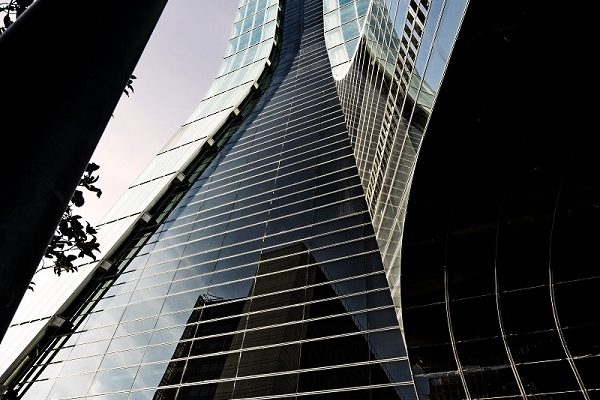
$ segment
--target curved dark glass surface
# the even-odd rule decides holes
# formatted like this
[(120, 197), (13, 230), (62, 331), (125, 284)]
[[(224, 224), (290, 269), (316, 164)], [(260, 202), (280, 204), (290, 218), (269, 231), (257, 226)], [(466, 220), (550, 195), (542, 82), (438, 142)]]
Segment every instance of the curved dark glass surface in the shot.
[(593, 107), (598, 90), (597, 64), (589, 54), (597, 36), (593, 1), (578, 4), (574, 20), (561, 2), (471, 1), (421, 149), (412, 187), (404, 233), (402, 268), (402, 304), (408, 353), (421, 397), (434, 399), (495, 398), (594, 399), (600, 395), (599, 299), (600, 277), (597, 248), (600, 241), (600, 168)]
[(253, 98), (241, 111), (242, 120), (225, 128), (211, 151), (199, 159), (190, 183), (184, 181), (165, 201), (165, 208), (130, 240), (123, 257), (109, 272), (95, 281), (86, 301), (40, 354), (15, 389), (22, 399), (203, 399), (291, 398), (416, 399), (406, 352), (374, 234), (324, 44), (321, 0), (288, 0), (280, 14), (281, 36), (270, 76), (261, 83), (262, 96)]

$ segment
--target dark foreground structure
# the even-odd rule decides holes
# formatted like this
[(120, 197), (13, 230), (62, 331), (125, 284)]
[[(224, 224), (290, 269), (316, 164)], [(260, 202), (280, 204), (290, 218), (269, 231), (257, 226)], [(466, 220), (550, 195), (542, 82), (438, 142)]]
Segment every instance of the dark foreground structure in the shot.
[(132, 72), (166, 4), (166, 0), (132, 0), (124, 4), (118, 0), (106, 0), (100, 9), (82, 8), (77, 0), (37, 0), (0, 38), (0, 74), (3, 78), (0, 105), (2, 120), (1, 132), (7, 149), (0, 160), (0, 185), (3, 194), (0, 198), (0, 339), (1, 341), (27, 289), (53, 235)]
[(600, 196), (593, 117), (598, 81), (589, 53), (593, 47), (595, 12), (584, 12), (566, 20), (563, 6), (550, 2), (498, 1), (400, 1), (242, 0), (223, 67), (203, 102), (104, 220), (104, 257), (99, 263), (82, 267), (80, 278), (60, 284), (68, 295), (56, 305), (33, 311), (33, 296), (9, 328), (13, 333), (0, 349), (16, 349), (1, 372), (7, 399), (352, 399), (592, 399), (600, 397), (600, 326), (597, 297)]

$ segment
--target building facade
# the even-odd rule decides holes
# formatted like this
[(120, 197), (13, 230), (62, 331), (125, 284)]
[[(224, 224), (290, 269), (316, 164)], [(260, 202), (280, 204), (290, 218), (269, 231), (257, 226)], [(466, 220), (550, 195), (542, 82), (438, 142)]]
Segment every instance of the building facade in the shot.
[[(556, 90), (539, 71), (555, 68), (553, 48), (569, 38), (549, 38), (561, 16), (561, 6), (552, 2), (494, 2), (454, 0), (241, 0), (223, 65), (204, 100), (108, 214), (100, 227), (103, 258), (73, 274), (55, 279), (26, 298), (0, 347), (0, 373), (6, 399), (81, 399), (92, 400), (159, 399), (430, 399), (595, 398), (600, 395), (598, 321), (593, 312), (579, 310), (581, 302), (597, 307), (592, 295), (599, 276), (591, 249), (597, 241), (599, 189), (589, 115), (576, 119), (586, 92), (597, 87), (594, 68), (584, 55), (592, 36), (592, 13), (578, 21), (585, 33), (571, 49), (587, 83), (570, 83), (571, 98), (549, 103)], [(570, 116), (559, 122), (544, 120), (547, 111)], [(513, 100), (515, 88), (535, 90)]]
[[(566, 20), (561, 2), (515, 1), (487, 2), (470, 1), (419, 156), (407, 208), (402, 251), (402, 303), (406, 342), (416, 382), (437, 380), (438, 398), (493, 398), (596, 399), (600, 396), (599, 283), (600, 272), (597, 253), (600, 194), (598, 143), (592, 109), (598, 88), (597, 62), (589, 59), (588, 48), (593, 47), (598, 35), (594, 28), (597, 5), (591, 3), (580, 4), (582, 11), (575, 20)], [(587, 82), (551, 84), (563, 68), (555, 63), (556, 49), (568, 49), (568, 66)], [(565, 32), (576, 32), (576, 40)]]

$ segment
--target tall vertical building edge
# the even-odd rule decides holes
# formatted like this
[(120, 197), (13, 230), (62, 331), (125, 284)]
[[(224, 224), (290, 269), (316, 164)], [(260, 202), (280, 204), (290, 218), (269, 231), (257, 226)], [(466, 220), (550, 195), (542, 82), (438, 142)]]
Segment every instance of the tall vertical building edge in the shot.
[(599, 242), (600, 200), (598, 145), (593, 129), (599, 68), (590, 54), (595, 38), (596, 5), (586, 0), (572, 17), (558, 1), (408, 0), (240, 0), (224, 62), (205, 98), (102, 221), (100, 232), (104, 255), (98, 263), (80, 266), (80, 273), (59, 278), (25, 298), (0, 348), (4, 399), (305, 399), (594, 399), (600, 397), (600, 324), (597, 295), (600, 283), (596, 247)]

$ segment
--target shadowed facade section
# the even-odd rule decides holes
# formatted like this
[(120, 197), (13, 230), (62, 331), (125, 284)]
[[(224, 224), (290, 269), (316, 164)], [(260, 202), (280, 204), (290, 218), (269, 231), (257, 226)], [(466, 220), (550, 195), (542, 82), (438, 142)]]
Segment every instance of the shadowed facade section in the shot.
[[(599, 395), (600, 347), (598, 337), (600, 322), (596, 310), (600, 280), (597, 249), (600, 214), (600, 186), (594, 116), (590, 107), (598, 90), (597, 63), (588, 57), (595, 35), (595, 13), (581, 12), (576, 20), (565, 20), (563, 4), (556, 2), (501, 2), (471, 1), (419, 156), (407, 211), (402, 260), (402, 302), (408, 353), (415, 372), (415, 380), (423, 396), (434, 399), (487, 398), (498, 396), (562, 399), (594, 399)], [(570, 72), (566, 73), (555, 58), (561, 48)], [(594, 8), (591, 2), (584, 3), (581, 10)]]

